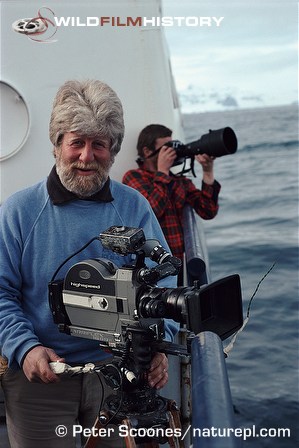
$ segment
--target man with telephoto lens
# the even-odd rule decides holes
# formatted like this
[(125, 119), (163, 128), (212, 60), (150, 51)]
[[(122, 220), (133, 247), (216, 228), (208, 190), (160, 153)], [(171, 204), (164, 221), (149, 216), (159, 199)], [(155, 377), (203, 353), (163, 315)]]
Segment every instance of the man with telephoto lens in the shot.
[[(128, 171), (123, 178), (123, 183), (132, 187), (142, 193), (150, 203), (159, 221), (167, 241), (174, 256), (180, 258), (183, 262), (184, 252), (184, 239), (182, 219), (184, 205), (189, 204), (202, 219), (213, 219), (218, 211), (218, 197), (220, 190), (220, 185), (214, 178), (214, 158), (206, 154), (197, 154), (194, 159), (201, 164), (203, 173), (201, 190), (197, 189), (191, 180), (182, 175), (173, 175), (171, 169), (177, 157), (175, 148), (165, 145), (172, 140), (172, 131), (165, 126), (158, 124), (152, 124), (147, 126), (140, 132), (137, 143), (138, 157), (137, 161), (139, 168)], [(178, 279), (178, 284), (182, 286), (182, 267)]]
[[(79, 423), (84, 428), (92, 428), (104, 397), (111, 392), (95, 373), (57, 376), (50, 367), (51, 362), (60, 361), (72, 366), (82, 366), (89, 362), (96, 363), (106, 363), (111, 356), (99, 348), (98, 341), (60, 333), (51, 313), (48, 301), (48, 283), (58, 266), (91, 239), (113, 225), (143, 228), (146, 238), (157, 238), (164, 247), (168, 247), (158, 222), (149, 204), (140, 193), (109, 178), (109, 171), (120, 148), (124, 134), (124, 126), (122, 105), (117, 95), (109, 86), (98, 80), (80, 81), (66, 81), (58, 91), (54, 101), (50, 122), (50, 139), (54, 147), (55, 165), (47, 178), (35, 185), (12, 195), (1, 207), (0, 234), (1, 267), (0, 282), (0, 346), (3, 359), (8, 361), (8, 367), (1, 379), (5, 397), (7, 426), (11, 448), (38, 448), (75, 447), (76, 441), (71, 428)], [(133, 262), (133, 255), (121, 256), (102, 247), (99, 242), (94, 242), (64, 265), (60, 272), (62, 279), (73, 264), (87, 258), (108, 258), (120, 267)], [(165, 354), (154, 353), (148, 374), (149, 385), (158, 389), (166, 385), (168, 364)], [(123, 446), (124, 442), (112, 431), (109, 437), (97, 441), (100, 447), (112, 447)], [(172, 320), (165, 320), (165, 339), (171, 341), (178, 327)], [(174, 287), (176, 282), (173, 276), (162, 281), (164, 286)]]

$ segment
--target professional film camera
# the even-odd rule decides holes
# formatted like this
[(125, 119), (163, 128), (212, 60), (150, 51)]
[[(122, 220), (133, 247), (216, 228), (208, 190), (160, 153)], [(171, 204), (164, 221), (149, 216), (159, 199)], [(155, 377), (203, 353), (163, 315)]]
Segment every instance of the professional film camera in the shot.
[[(165, 318), (172, 319), (182, 324), (191, 332), (196, 334), (201, 331), (208, 330), (215, 332), (224, 340), (238, 330), (242, 324), (242, 301), (239, 275), (233, 275), (201, 287), (195, 282), (194, 286), (173, 288), (157, 287), (156, 283), (163, 278), (177, 274), (180, 267), (180, 260), (172, 256), (154, 239), (146, 240), (142, 229), (119, 226), (113, 226), (95, 238), (100, 240), (104, 247), (121, 255), (135, 254), (136, 258), (134, 264), (120, 268), (110, 261), (102, 258), (85, 260), (75, 264), (70, 268), (63, 280), (52, 279), (49, 285), (49, 300), (54, 320), (61, 331), (75, 336), (98, 340), (100, 345), (116, 353), (123, 351), (128, 333), (149, 332), (152, 336), (152, 343), (156, 349), (170, 353), (176, 352), (176, 348), (172, 348), (173, 344), (163, 342)], [(145, 265), (146, 256), (158, 264), (150, 268)]]
[[(171, 288), (156, 286), (159, 280), (177, 274), (181, 264), (180, 260), (168, 253), (156, 239), (146, 240), (142, 229), (119, 226), (113, 226), (86, 244), (78, 251), (69, 257), (58, 267), (49, 284), (49, 301), (54, 320), (61, 332), (75, 336), (97, 340), (100, 346), (114, 355), (116, 360), (109, 364), (100, 367), (106, 382), (116, 391), (107, 398), (99, 415), (98, 424), (104, 426), (109, 422), (119, 424), (128, 420), (138, 428), (168, 428), (171, 420), (174, 425), (179, 425), (178, 411), (171, 401), (157, 394), (156, 390), (149, 386), (146, 379), (146, 372), (149, 368), (152, 354), (156, 352), (185, 356), (190, 354), (190, 343), (185, 346), (164, 341), (164, 319), (173, 319), (189, 330), (190, 342), (196, 333), (207, 330), (217, 333), (221, 339), (225, 339), (237, 331), (243, 323), (240, 280), (238, 275), (233, 275), (201, 287), (195, 281), (194, 286)], [(104, 247), (120, 255), (136, 254), (133, 265), (119, 267), (109, 260), (101, 258), (83, 260), (73, 265), (62, 280), (54, 280), (64, 264), (88, 246), (93, 240), (100, 240)], [(148, 267), (145, 263), (145, 257), (151, 258), (153, 267)], [(166, 442), (165, 437), (161, 435), (155, 439), (162, 443)], [(143, 437), (139, 443), (147, 441)]]

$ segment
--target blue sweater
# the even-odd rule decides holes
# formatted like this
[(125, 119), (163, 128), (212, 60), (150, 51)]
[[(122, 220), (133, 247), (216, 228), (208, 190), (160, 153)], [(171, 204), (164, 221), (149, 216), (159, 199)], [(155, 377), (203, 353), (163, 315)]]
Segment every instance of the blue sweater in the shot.
[[(82, 200), (75, 200), (55, 206), (49, 198), (45, 180), (10, 197), (1, 207), (0, 216), (0, 344), (3, 355), (8, 358), (10, 367), (19, 365), (27, 351), (39, 344), (52, 348), (60, 356), (65, 358), (67, 363), (81, 363), (104, 359), (107, 355), (100, 349), (97, 341), (70, 336), (59, 332), (56, 324), (54, 324), (48, 301), (48, 284), (57, 268), (65, 259), (79, 249), (93, 237), (98, 235), (112, 225), (120, 225), (143, 228), (147, 239), (152, 238), (158, 239), (164, 248), (168, 247), (158, 222), (147, 200), (135, 190), (112, 180), (109, 186), (114, 200), (107, 203)], [(77, 262), (85, 259), (102, 257), (111, 260), (119, 266), (132, 261), (130, 257), (122, 257), (102, 247), (101, 242), (95, 241), (81, 253), (69, 261), (61, 270), (58, 277), (63, 278), (70, 267)], [(166, 339), (170, 341), (177, 330), (177, 326), (172, 320), (166, 320)], [(175, 287), (175, 277), (169, 277), (163, 281), (163, 286)]]

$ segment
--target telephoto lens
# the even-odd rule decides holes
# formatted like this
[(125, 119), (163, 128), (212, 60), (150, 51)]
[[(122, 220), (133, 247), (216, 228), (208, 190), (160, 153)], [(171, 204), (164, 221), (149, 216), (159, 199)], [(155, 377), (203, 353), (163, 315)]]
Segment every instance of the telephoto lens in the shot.
[(210, 130), (209, 133), (205, 134), (199, 139), (195, 141), (189, 143), (185, 145), (182, 143), (176, 140), (168, 142), (166, 145), (174, 148), (177, 154), (177, 158), (186, 157), (191, 157), (200, 154), (206, 154), (213, 157), (220, 157), (225, 155), (234, 154), (237, 150), (237, 138), (235, 132), (230, 127), (226, 127), (221, 129), (215, 130)]

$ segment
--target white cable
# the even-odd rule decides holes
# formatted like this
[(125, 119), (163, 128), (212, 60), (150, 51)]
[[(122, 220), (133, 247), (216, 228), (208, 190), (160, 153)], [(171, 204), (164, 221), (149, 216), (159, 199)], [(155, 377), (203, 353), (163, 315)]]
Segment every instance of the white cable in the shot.
[(86, 366), (75, 366), (73, 367), (65, 363), (58, 361), (54, 362), (50, 362), (49, 365), (53, 372), (56, 374), (73, 373), (71, 374), (88, 373), (93, 372), (95, 369), (95, 365), (92, 363), (88, 363), (84, 365)]
[(247, 315), (243, 322), (243, 324), (241, 328), (235, 333), (232, 339), (228, 345), (223, 350), (226, 355), (232, 350), (235, 341), (239, 333), (242, 332), (249, 320), (251, 304), (260, 286), (263, 281), (275, 266), (276, 262), (275, 261), (266, 273), (261, 279), (258, 283), (253, 294), (250, 299), (249, 302), (247, 310)]
[(226, 355), (232, 350), (234, 343), (239, 333), (244, 329), (246, 325), (249, 320), (249, 317), (246, 317), (244, 320), (242, 327), (235, 333), (232, 339), (228, 345), (223, 350)]

